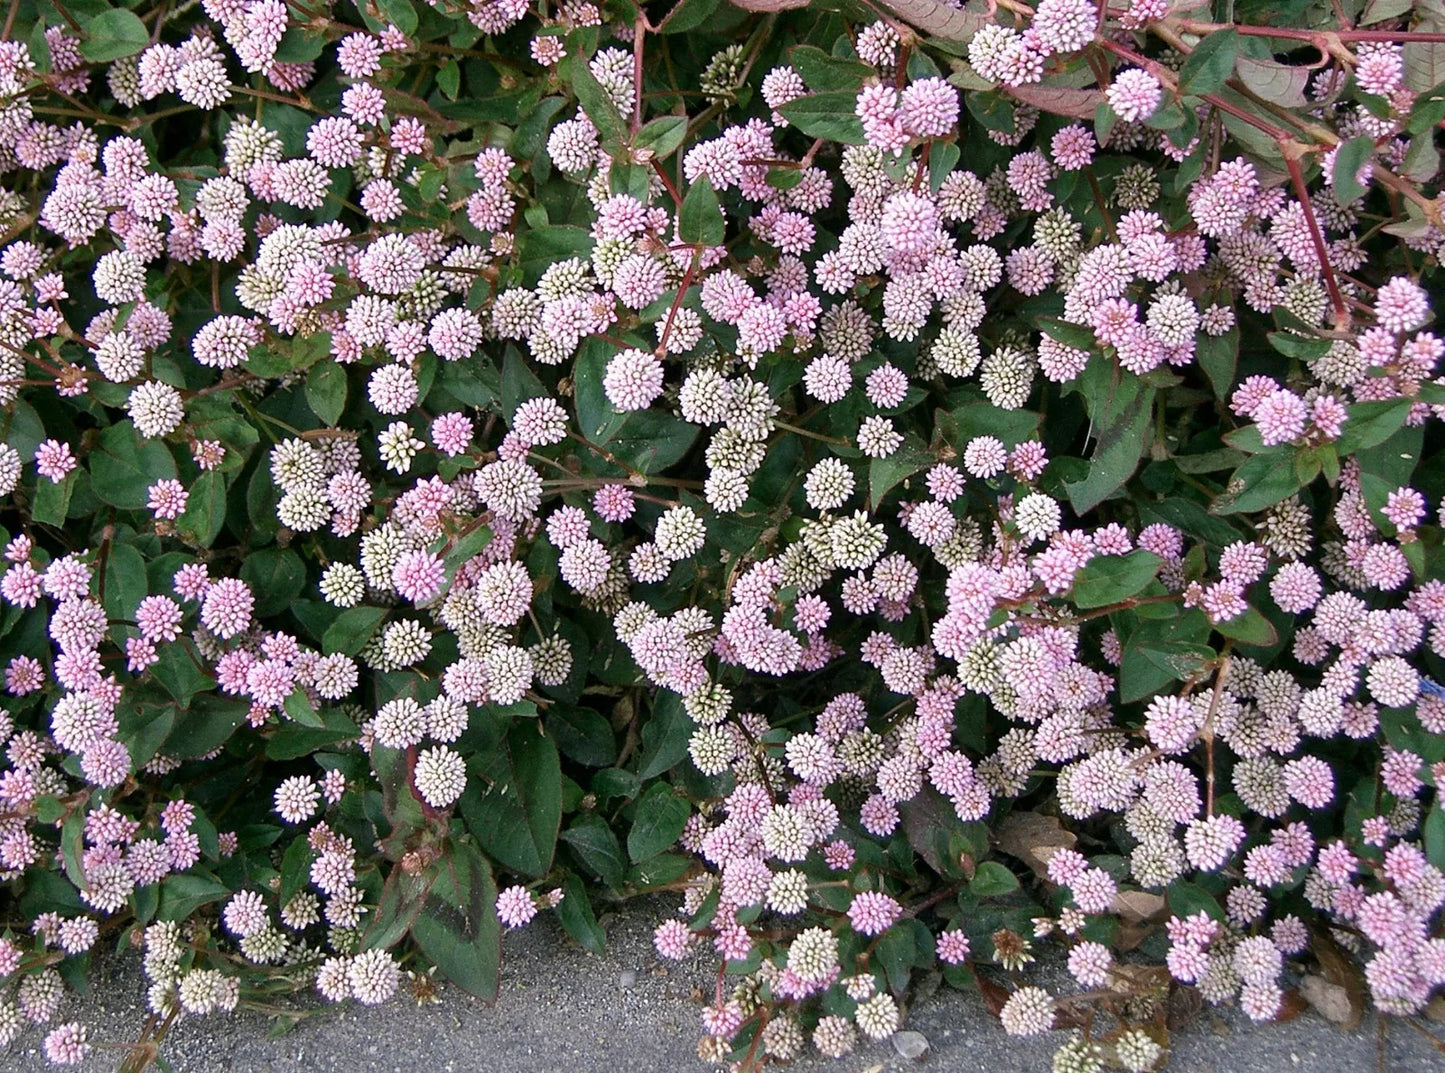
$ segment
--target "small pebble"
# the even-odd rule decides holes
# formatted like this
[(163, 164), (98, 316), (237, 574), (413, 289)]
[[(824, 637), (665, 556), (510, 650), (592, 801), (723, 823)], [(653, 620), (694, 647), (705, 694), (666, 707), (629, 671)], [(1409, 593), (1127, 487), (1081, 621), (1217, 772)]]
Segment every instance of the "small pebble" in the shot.
[(896, 1033), (891, 1037), (892, 1045), (899, 1055), (906, 1059), (918, 1061), (929, 1049), (929, 1042), (921, 1033), (914, 1031), (902, 1031)]
[(630, 988), (635, 985), (638, 979), (638, 974), (636, 970), (629, 969), (621, 972), (619, 976), (619, 986), (625, 989)]

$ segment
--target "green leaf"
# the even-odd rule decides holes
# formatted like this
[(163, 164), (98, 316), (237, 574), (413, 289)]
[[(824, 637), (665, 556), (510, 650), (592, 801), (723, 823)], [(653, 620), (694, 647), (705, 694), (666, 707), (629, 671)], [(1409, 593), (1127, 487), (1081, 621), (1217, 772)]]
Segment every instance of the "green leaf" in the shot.
[(1222, 922), (1225, 918), (1224, 912), (1215, 896), (1195, 882), (1176, 882), (1170, 884), (1166, 893), (1166, 900), (1170, 910), (1173, 914), (1182, 918), (1202, 912), (1214, 920)]
[(200, 547), (210, 547), (220, 534), (225, 525), (227, 508), (227, 489), (224, 474), (219, 472), (204, 472), (190, 487), (185, 511), (177, 518), (177, 530), (179, 534)]
[(31, 506), (31, 517), (36, 523), (58, 527), (63, 527), (67, 516), (73, 493), (80, 476), (80, 471), (73, 470), (58, 483), (42, 477), (37, 479), (36, 493)]
[(301, 593), (305, 586), (307, 566), (293, 549), (272, 547), (251, 553), (241, 567), (240, 575), (250, 588), (255, 598), (255, 616), (262, 617), (273, 615), (285, 610)]
[(1271, 646), (1278, 642), (1278, 635), (1273, 625), (1256, 609), (1251, 606), (1241, 615), (1226, 621), (1216, 623), (1214, 628), (1223, 635), (1246, 645), (1261, 646)]
[(348, 384), (345, 369), (335, 362), (319, 362), (308, 371), (305, 388), (307, 402), (313, 412), (325, 425), (335, 426), (345, 408)]
[(556, 741), (560, 752), (573, 761), (592, 767), (605, 767), (617, 760), (617, 749), (614, 732), (607, 719), (592, 708), (558, 705), (548, 712), (544, 721), (548, 732)]
[(812, 94), (786, 102), (777, 109), (794, 126), (805, 135), (853, 145), (863, 145), (865, 141), (862, 124), (855, 113), (856, 94), (851, 92), (833, 91)]
[(608, 442), (609, 450), (619, 459), (641, 473), (657, 475), (683, 458), (701, 434), (701, 428), (661, 410), (650, 409), (626, 414), (618, 432)]
[(1212, 94), (1222, 87), (1234, 70), (1238, 50), (1239, 34), (1233, 28), (1209, 34), (1200, 41), (1184, 62), (1179, 75), (1179, 92), (1194, 95)]
[(654, 701), (651, 716), (643, 725), (641, 733), (642, 748), (639, 760), (639, 777), (645, 781), (668, 771), (686, 758), (693, 727), (692, 721), (684, 710), (681, 697), (671, 690), (659, 690)]
[(1201, 335), (1196, 342), (1196, 360), (1207, 376), (1218, 399), (1223, 400), (1227, 398), (1234, 385), (1240, 342), (1239, 328), (1235, 327), (1218, 336)]
[(295, 837), (283, 856), (281, 868), (281, 885), (279, 895), (279, 902), (283, 907), (305, 888), (309, 880), (310, 867), (317, 854), (312, 849), (305, 834)]
[(574, 874), (568, 876), (562, 887), (564, 897), (557, 907), (558, 920), (569, 934), (591, 953), (600, 957), (605, 953), (606, 934), (598, 923), (580, 876)]
[(979, 898), (1000, 896), (1011, 892), (1019, 887), (1019, 881), (1015, 874), (1003, 864), (995, 861), (986, 861), (979, 864), (969, 887), (970, 891)]
[(1231, 475), (1226, 492), (1216, 497), (1210, 508), (1211, 514), (1251, 513), (1265, 509), (1292, 495), (1300, 489), (1300, 481), (1292, 453), (1285, 451), (1253, 455)]
[(360, 652), (375, 633), (389, 612), (386, 608), (360, 606), (343, 610), (326, 630), (322, 640), (323, 651), (327, 654), (342, 653), (353, 656)]
[(680, 0), (657, 27), (658, 33), (669, 34), (686, 33), (696, 29), (708, 21), (720, 5), (721, 0)]
[(303, 726), (313, 728), (324, 728), (324, 723), (313, 706), (304, 689), (297, 687), (286, 697), (283, 705), (285, 713), (292, 721)]
[(685, 195), (679, 214), (679, 236), (683, 242), (711, 247), (720, 246), (725, 241), (726, 225), (715, 190), (706, 175), (700, 175)]
[(604, 148), (612, 155), (621, 155), (613, 150), (620, 150), (626, 136), (626, 125), (616, 103), (591, 72), (585, 56), (573, 55), (567, 58), (570, 68), (570, 85), (578, 100), (580, 106), (597, 130)]
[(199, 907), (219, 900), (231, 894), (231, 888), (213, 877), (190, 873), (167, 876), (160, 884), (159, 920), (177, 922), (185, 920)]
[(1047, 316), (1039, 316), (1034, 323), (1040, 331), (1059, 343), (1079, 350), (1090, 351), (1096, 348), (1096, 340), (1092, 329), (1057, 317)]
[(273, 57), (275, 61), (286, 63), (303, 63), (318, 59), (326, 43), (326, 37), (321, 33), (291, 27), (285, 31), (278, 45)]
[(460, 805), (469, 829), (487, 853), (504, 866), (526, 875), (540, 878), (551, 868), (562, 812), (562, 778), (556, 746), (535, 720), (514, 720), (505, 738), (491, 754), (477, 758), (487, 789), (476, 796), (464, 795)]
[(471, 843), (457, 841), (437, 866), (439, 873), (423, 906), (411, 925), (411, 935), (424, 955), (432, 961), (445, 978), (484, 1002), (494, 1000), (498, 988), (501, 954), (500, 923), (495, 911), (497, 889), (489, 864)]
[(122, 9), (112, 9), (104, 11), (92, 18), (86, 26), (84, 38), (81, 43), (81, 52), (85, 59), (92, 63), (107, 63), (117, 59), (138, 54), (150, 44), (150, 35), (145, 25), (137, 15), (130, 11)]
[(104, 595), (103, 604), (107, 614), (112, 619), (133, 620), (138, 606), (147, 594), (148, 588), (144, 558), (133, 544), (122, 542), (113, 542), (108, 550), (102, 582)]
[(521, 404), (531, 399), (549, 397), (551, 393), (532, 371), (516, 346), (508, 345), (504, 353), (501, 380), (501, 402), (504, 415), (510, 424)]
[(676, 794), (672, 787), (664, 783), (657, 783), (637, 802), (635, 818), (627, 840), (627, 848), (630, 859), (635, 863), (640, 863), (658, 855), (672, 847), (681, 835), (691, 811), (688, 801)]
[(788, 51), (788, 57), (791, 65), (803, 79), (809, 89), (816, 93), (846, 91), (856, 94), (866, 80), (875, 73), (871, 67), (858, 60), (831, 55), (820, 48), (810, 45), (798, 45)]
[(174, 458), (164, 443), (153, 439), (142, 440), (130, 420), (125, 419), (107, 427), (98, 435), (96, 447), (89, 456), (88, 461), (94, 494), (104, 503), (121, 509), (140, 510), (147, 506), (149, 487), (161, 479), (174, 479), (177, 474)]
[(213, 694), (200, 694), (178, 715), (173, 730), (167, 738), (161, 751), (164, 755), (185, 759), (204, 756), (221, 747), (244, 721), (248, 712), (248, 705), (243, 702), (218, 697)]
[(409, 36), (415, 34), (419, 24), (418, 15), (409, 0), (377, 0), (380, 11), (387, 21), (394, 24)]
[(1406, 397), (1387, 400), (1356, 403), (1348, 407), (1348, 418), (1341, 435), (1335, 443), (1336, 450), (1342, 459), (1357, 452), (1383, 443), (1403, 427), (1411, 409), (1412, 401)]
[(682, 144), (685, 138), (688, 124), (685, 116), (667, 115), (652, 120), (639, 129), (633, 140), (633, 150), (647, 150), (652, 153), (653, 159), (662, 160), (672, 155)]
[(561, 833), (561, 837), (584, 867), (613, 889), (619, 889), (624, 882), (628, 863), (624, 856), (618, 838), (604, 819), (595, 815), (586, 815)]
[(1087, 476), (1081, 481), (1065, 482), (1065, 489), (1076, 514), (1084, 516), (1123, 486), (1136, 471), (1151, 421), (1155, 388), (1145, 387), (1137, 377), (1130, 375), (1115, 376), (1113, 364), (1094, 359), (1076, 382), (1086, 401), (1097, 439)]
[(1428, 814), (1422, 827), (1423, 842), (1428, 861), (1438, 868), (1445, 868), (1445, 806), (1437, 799)]
[(1267, 338), (1271, 346), (1285, 356), (1305, 361), (1316, 360), (1326, 355), (1333, 345), (1331, 340), (1315, 338), (1298, 334), (1293, 331), (1276, 331), (1267, 333)]
[(872, 508), (876, 510), (885, 495), (893, 488), (908, 477), (933, 464), (937, 460), (926, 449), (917, 436), (910, 432), (906, 435), (904, 443), (891, 455), (886, 458), (872, 458), (869, 467), (869, 489)]
[(1090, 609), (1120, 602), (1140, 592), (1156, 577), (1164, 561), (1156, 554), (1143, 550), (1138, 550), (1122, 556), (1095, 556), (1075, 575), (1072, 600), (1079, 609)]
[(1361, 168), (1371, 157), (1374, 151), (1374, 140), (1365, 134), (1350, 139), (1339, 146), (1335, 157), (1333, 171), (1333, 187), (1336, 200), (1342, 205), (1347, 205), (1364, 195), (1367, 191), (1367, 187), (1359, 182), (1357, 174)]
[(354, 740), (360, 736), (359, 727), (337, 708), (324, 708), (320, 714), (321, 727), (302, 726), (294, 722), (284, 722), (266, 744), (266, 757), (275, 760), (290, 760), (308, 756), (328, 746), (344, 741)]
[(574, 257), (587, 257), (593, 248), (593, 239), (585, 228), (563, 225), (549, 225), (524, 231), (518, 236), (519, 266), (522, 270), (524, 284), (534, 286), (548, 267), (559, 261)]

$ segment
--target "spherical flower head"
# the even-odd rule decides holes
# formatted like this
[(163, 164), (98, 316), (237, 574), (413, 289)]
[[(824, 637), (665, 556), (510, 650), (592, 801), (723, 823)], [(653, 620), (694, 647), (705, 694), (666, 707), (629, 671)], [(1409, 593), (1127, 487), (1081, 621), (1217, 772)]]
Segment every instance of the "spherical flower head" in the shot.
[(1010, 1035), (1024, 1036), (1041, 1034), (1049, 1031), (1053, 1028), (1055, 1013), (1054, 1001), (1048, 992), (1038, 987), (1021, 987), (1011, 995), (1000, 1012), (1000, 1020), (1006, 1032)]
[(908, 190), (892, 195), (885, 204), (880, 224), (883, 239), (888, 246), (905, 253), (914, 254), (931, 251), (937, 241), (938, 219), (937, 208), (931, 200)]
[(613, 406), (622, 411), (636, 411), (646, 409), (662, 392), (664, 376), (662, 364), (653, 354), (635, 349), (628, 349), (617, 354), (609, 361), (603, 380), (604, 393)]
[(397, 592), (404, 598), (418, 605), (426, 604), (440, 593), (446, 582), (445, 566), (440, 558), (423, 549), (407, 553), (398, 559), (392, 571), (392, 582)]
[(254, 601), (254, 597), (245, 582), (232, 578), (224, 578), (212, 583), (205, 591), (201, 612), (201, 619), (206, 628), (220, 638), (227, 639), (241, 633), (250, 625)]
[(879, 935), (899, 919), (902, 913), (902, 908), (896, 900), (885, 894), (870, 891), (861, 893), (855, 897), (848, 910), (849, 920), (855, 931), (867, 936)]
[(1162, 98), (1162, 87), (1153, 75), (1141, 68), (1127, 68), (1117, 73), (1113, 81), (1106, 91), (1106, 97), (1110, 106), (1117, 116), (1126, 122), (1142, 122), (1150, 117), (1158, 107)]
[(160, 519), (173, 520), (179, 517), (185, 510), (189, 494), (178, 480), (167, 479), (157, 482), (148, 489), (148, 508)]
[(1375, 312), (1378, 324), (1389, 331), (1397, 332), (1413, 331), (1423, 326), (1429, 318), (1430, 312), (1429, 299), (1424, 289), (1408, 277), (1400, 276), (1392, 279), (1378, 289), (1376, 296)]
[(400, 979), (400, 968), (387, 950), (373, 949), (358, 955), (352, 959), (348, 967), (347, 976), (351, 992), (358, 1002), (368, 1005), (380, 1005), (395, 995)]
[(414, 781), (418, 792), (430, 807), (441, 809), (450, 806), (462, 795), (466, 785), (466, 773), (465, 762), (460, 754), (443, 745), (422, 750), (418, 755), (414, 771)]
[(47, 1060), (52, 1064), (65, 1066), (81, 1064), (91, 1051), (91, 1046), (87, 1041), (87, 1029), (81, 1023), (72, 1021), (62, 1024), (46, 1035), (43, 1045)]
[(936, 953), (940, 960), (949, 965), (961, 964), (967, 960), (971, 953), (971, 946), (966, 932), (956, 929), (945, 931), (939, 934), (936, 941)]
[(1255, 406), (1251, 415), (1258, 426), (1263, 444), (1270, 446), (1291, 442), (1303, 435), (1309, 416), (1309, 408), (1302, 398), (1285, 389), (1280, 389), (1269, 394)]
[(940, 78), (925, 78), (908, 86), (902, 93), (899, 117), (903, 130), (916, 138), (933, 138), (947, 136), (959, 119), (959, 95), (956, 89)]
[(538, 910), (534, 899), (524, 886), (514, 885), (499, 892), (496, 903), (496, 912), (500, 921), (510, 929), (522, 927), (531, 921), (537, 914)]

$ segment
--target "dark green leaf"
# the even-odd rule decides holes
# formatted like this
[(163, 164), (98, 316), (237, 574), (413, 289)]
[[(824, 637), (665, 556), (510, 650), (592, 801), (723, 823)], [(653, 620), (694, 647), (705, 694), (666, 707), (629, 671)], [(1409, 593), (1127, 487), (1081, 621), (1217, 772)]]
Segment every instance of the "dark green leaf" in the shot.
[(683, 242), (711, 247), (721, 245), (725, 239), (726, 225), (715, 190), (706, 175), (700, 175), (689, 188), (684, 198), (679, 214), (679, 236)]
[(596, 128), (605, 148), (610, 150), (620, 149), (626, 136), (626, 126), (616, 103), (592, 73), (584, 56), (574, 55), (567, 58), (570, 68), (570, 85), (576, 96), (581, 107)]
[(425, 903), (411, 925), (411, 933), (419, 948), (448, 980), (484, 1002), (495, 998), (498, 986), (501, 955), (500, 924), (495, 911), (497, 890), (488, 861), (469, 843), (458, 842), (437, 866), (440, 872)]
[(158, 916), (161, 921), (183, 921), (200, 907), (228, 896), (232, 892), (227, 885), (209, 876), (188, 873), (168, 876), (161, 882)]
[(1346, 205), (1365, 195), (1367, 188), (1358, 180), (1358, 173), (1363, 165), (1370, 159), (1374, 151), (1374, 139), (1368, 135), (1361, 135), (1345, 141), (1336, 152), (1333, 171), (1333, 186), (1336, 199), (1341, 205)]
[(87, 23), (84, 38), (81, 43), (81, 54), (91, 63), (105, 63), (139, 53), (150, 44), (150, 35), (145, 25), (137, 15), (130, 11), (122, 9), (111, 9), (99, 13)]
[(102, 502), (121, 509), (139, 510), (147, 507), (149, 487), (162, 479), (174, 479), (177, 474), (174, 458), (164, 443), (153, 439), (142, 440), (131, 421), (126, 419), (109, 426), (100, 433), (95, 447), (88, 459), (93, 491)]
[(1250, 607), (1242, 615), (1215, 624), (1215, 629), (1223, 635), (1246, 645), (1267, 646), (1275, 644), (1279, 637), (1273, 625), (1257, 610)]
[(641, 863), (664, 852), (674, 845), (681, 835), (691, 810), (688, 802), (665, 783), (657, 783), (637, 802), (635, 818), (627, 840), (627, 848), (630, 859), (636, 863)]
[(305, 586), (306, 566), (298, 554), (290, 548), (267, 548), (250, 554), (243, 564), (240, 573), (255, 597), (255, 613), (258, 617), (276, 614), (286, 609), (300, 594)]
[(862, 125), (855, 113), (856, 93), (837, 91), (811, 94), (782, 104), (777, 110), (804, 134), (816, 138), (824, 138), (846, 144), (860, 145), (865, 143)]
[(645, 781), (668, 771), (687, 757), (693, 725), (684, 709), (679, 695), (669, 690), (659, 690), (654, 701), (651, 717), (643, 725), (641, 734), (642, 748), (639, 760), (639, 777)]
[(624, 881), (628, 863), (624, 856), (618, 839), (606, 821), (594, 814), (583, 817), (561, 833), (561, 837), (585, 868), (613, 889), (620, 888)]
[(478, 758), (487, 788), (477, 796), (465, 795), (460, 804), (469, 829), (489, 855), (510, 869), (539, 878), (550, 869), (561, 820), (562, 778), (556, 746), (535, 720), (514, 720), (504, 741), (489, 755)]
[(582, 881), (576, 874), (568, 876), (562, 887), (564, 897), (557, 907), (558, 920), (569, 934), (591, 953), (600, 957), (605, 953), (606, 934), (598, 923)]
[(1234, 327), (1219, 336), (1201, 335), (1196, 343), (1196, 359), (1208, 378), (1218, 399), (1223, 400), (1227, 398), (1234, 385), (1239, 350), (1240, 336), (1238, 328)]
[(1208, 34), (1196, 45), (1180, 69), (1179, 80), (1180, 92), (1195, 95), (1212, 94), (1222, 87), (1234, 70), (1238, 47), (1238, 32), (1233, 28)]
[(1357, 452), (1383, 443), (1403, 427), (1412, 406), (1412, 401), (1406, 397), (1386, 400), (1356, 403), (1348, 407), (1349, 415), (1342, 434), (1334, 444), (1341, 459)]
[(341, 653), (353, 656), (360, 652), (375, 633), (389, 612), (386, 608), (361, 606), (343, 610), (326, 630), (322, 642), (323, 651), (327, 654)]
[(344, 368), (334, 362), (319, 362), (308, 371), (305, 389), (306, 399), (313, 412), (325, 425), (335, 426), (345, 408), (348, 384)]
[(681, 146), (686, 136), (687, 120), (685, 116), (667, 115), (652, 120), (639, 129), (633, 140), (633, 148), (651, 151), (654, 159), (662, 160), (667, 158)]
[(1072, 600), (1079, 609), (1090, 609), (1117, 603), (1137, 594), (1153, 580), (1162, 566), (1162, 558), (1142, 549), (1122, 556), (1095, 556), (1075, 575)]
[(1076, 382), (1085, 398), (1094, 427), (1097, 440), (1087, 476), (1081, 481), (1065, 482), (1066, 491), (1076, 514), (1084, 516), (1123, 486), (1136, 471), (1151, 421), (1155, 388), (1144, 386), (1137, 377), (1130, 375), (1115, 376), (1112, 365), (1097, 359), (1092, 361)]
[(972, 893), (981, 898), (1000, 896), (1011, 892), (1019, 887), (1019, 882), (1015, 874), (1003, 864), (993, 861), (986, 861), (979, 864), (969, 887)]
[(921, 441), (913, 434), (909, 432), (900, 448), (886, 458), (874, 458), (869, 461), (869, 487), (871, 506), (876, 509), (890, 490), (908, 477), (933, 464), (937, 460), (925, 448)]

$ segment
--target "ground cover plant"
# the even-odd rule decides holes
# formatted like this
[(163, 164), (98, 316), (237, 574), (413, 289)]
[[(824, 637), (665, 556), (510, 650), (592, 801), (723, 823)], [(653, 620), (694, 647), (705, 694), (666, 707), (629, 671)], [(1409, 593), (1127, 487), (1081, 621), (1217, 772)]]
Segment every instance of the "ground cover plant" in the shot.
[[(450, 982), (487, 999), (497, 993), (502, 932), (549, 910), (579, 943), (601, 950), (596, 902), (674, 890), (680, 911), (655, 932), (660, 957), (717, 956), (717, 986), (701, 1011), (700, 1058), (745, 1068), (891, 1036), (923, 979), (977, 990), (1012, 1034), (1060, 1031), (1055, 1070), (1162, 1069), (1179, 1010), (1200, 997), (1268, 1022), (1312, 1004), (1350, 1025), (1366, 1006), (1411, 1018), (1445, 985), (1445, 736), (1440, 339), (1431, 329), (1442, 245), (1437, 129), (1445, 120), (1445, 9), (1405, 0), (969, 4), (686, 0), (543, 3), (11, 0), (0, 36), (0, 661), (5, 664), (0, 767), (0, 1044), (34, 1033), (61, 1066), (106, 1047), (132, 1071), (156, 1059), (175, 1020), (251, 1007), (294, 1021), (293, 991), (369, 1005)], [(152, 1017), (127, 1037), (66, 1013), (99, 948), (142, 951)], [(1044, 989), (1028, 968), (1047, 953), (1066, 959), (1074, 987)]]

